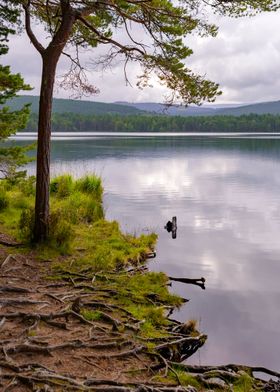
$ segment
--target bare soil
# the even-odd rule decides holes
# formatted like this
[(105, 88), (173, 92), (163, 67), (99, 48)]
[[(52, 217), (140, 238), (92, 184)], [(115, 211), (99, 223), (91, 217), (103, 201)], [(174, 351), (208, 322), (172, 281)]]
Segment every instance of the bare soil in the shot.
[[(121, 325), (123, 317), (120, 309), (114, 310), (104, 304), (104, 319), (95, 321), (88, 321), (80, 313), (81, 303), (96, 301), (95, 294), (83, 289), (75, 288), (71, 282), (55, 281), (47, 279), (51, 275), (50, 262), (37, 261), (32, 253), (26, 255), (14, 253), (10, 254), (8, 246), (0, 247), (0, 331), (1, 341), (0, 364), (0, 390), (6, 391), (55, 390), (79, 390), (91, 388), (88, 384), (92, 383), (92, 390), (120, 390), (124, 390), (131, 382), (135, 385), (150, 381), (154, 373), (150, 370), (154, 363), (149, 356), (143, 353), (141, 344), (135, 340), (132, 332), (126, 329), (122, 332), (115, 327)], [(13, 240), (1, 235), (2, 242), (14, 244)]]

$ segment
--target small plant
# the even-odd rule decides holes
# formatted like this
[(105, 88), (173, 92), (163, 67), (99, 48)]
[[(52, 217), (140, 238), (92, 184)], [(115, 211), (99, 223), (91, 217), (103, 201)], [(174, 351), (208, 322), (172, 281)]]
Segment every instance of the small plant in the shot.
[(56, 247), (61, 253), (66, 254), (68, 253), (71, 247), (71, 243), (74, 235), (74, 231), (70, 223), (65, 220), (62, 213), (58, 210), (51, 213), (50, 216), (50, 227), (51, 229), (48, 237), (48, 241)]
[(179, 369), (175, 368), (174, 371), (176, 372), (169, 371), (168, 374), (172, 381), (178, 382), (178, 378), (180, 380), (180, 384), (184, 386), (192, 386), (198, 390), (202, 390), (202, 387), (197, 379), (193, 376), (189, 374), (184, 370)]
[(60, 198), (68, 197), (71, 193), (73, 189), (73, 180), (71, 175), (62, 175), (53, 179), (50, 184), (50, 192), (57, 195)]
[(8, 207), (9, 203), (9, 199), (7, 195), (4, 191), (1, 190), (0, 193), (0, 211), (2, 211)]
[(34, 217), (34, 209), (30, 208), (26, 208), (22, 210), (19, 221), (19, 228), (22, 238), (32, 243), (32, 239), (35, 215)]
[(26, 196), (35, 196), (35, 191), (36, 177), (34, 176), (30, 176), (19, 181), (18, 183), (18, 187), (21, 192)]
[(84, 207), (83, 215), (83, 219), (88, 223), (91, 223), (103, 218), (104, 216), (104, 214), (102, 206), (99, 202), (94, 199), (89, 199), (91, 200), (88, 200)]
[(101, 200), (103, 192), (103, 186), (102, 188), (101, 178), (94, 175), (88, 175), (76, 181), (76, 187), (79, 191), (90, 194), (94, 195), (98, 200)]
[(82, 316), (87, 320), (90, 321), (97, 321), (101, 319), (101, 313), (97, 311), (88, 310), (86, 309), (82, 309), (81, 312)]
[(248, 392), (252, 391), (253, 385), (253, 380), (246, 372), (242, 372), (242, 373), (239, 378), (235, 383), (234, 381), (233, 390), (235, 392)]

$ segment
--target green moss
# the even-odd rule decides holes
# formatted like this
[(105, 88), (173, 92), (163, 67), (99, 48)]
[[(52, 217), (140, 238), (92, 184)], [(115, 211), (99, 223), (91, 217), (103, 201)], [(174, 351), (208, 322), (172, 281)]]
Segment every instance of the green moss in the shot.
[(170, 371), (168, 373), (168, 378), (169, 378), (174, 382), (178, 382), (178, 378), (179, 380), (181, 385), (184, 386), (192, 386), (196, 388), (197, 390), (201, 390), (201, 385), (197, 379), (196, 378), (185, 371), (178, 369), (174, 368), (174, 372)]
[(33, 337), (37, 335), (37, 331), (35, 330), (31, 330), (27, 332), (29, 333), (27, 334), (29, 337)]
[(254, 390), (253, 383), (254, 385), (253, 379), (245, 372), (241, 374), (238, 380), (234, 383), (233, 387), (233, 391), (236, 392), (250, 392)]
[(122, 296), (123, 303), (126, 303), (127, 296), (129, 293), (129, 298), (132, 298), (134, 303), (141, 302), (145, 302), (150, 305), (159, 304), (168, 304), (175, 307), (179, 307), (182, 303), (182, 299), (178, 296), (170, 293), (167, 287), (168, 279), (164, 273), (150, 272), (145, 274), (140, 275), (128, 276), (120, 276), (118, 280), (118, 284), (120, 289), (120, 296)]
[(86, 309), (82, 309), (81, 312), (81, 314), (86, 320), (91, 321), (97, 321), (101, 319), (101, 313), (97, 311), (88, 310)]

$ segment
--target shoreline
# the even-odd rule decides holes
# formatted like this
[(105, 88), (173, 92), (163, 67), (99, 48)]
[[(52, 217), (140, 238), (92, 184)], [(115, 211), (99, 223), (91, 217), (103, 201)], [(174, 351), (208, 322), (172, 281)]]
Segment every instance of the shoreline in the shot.
[[(27, 178), (14, 185), (7, 182), (1, 182), (0, 273), (0, 317), (1, 341), (0, 362), (2, 385), (10, 391), (36, 390), (43, 385), (44, 390), (62, 391), (81, 390), (125, 392), (140, 391), (198, 392), (206, 390), (225, 391), (250, 391), (273, 387), (273, 382), (262, 381), (253, 377), (254, 372), (260, 371), (273, 376), (280, 377), (279, 373), (264, 369), (239, 365), (207, 366), (192, 366), (182, 363), (206, 342), (207, 336), (197, 330), (195, 320), (182, 323), (169, 318), (172, 309), (179, 308), (186, 300), (169, 292), (168, 285), (170, 280), (179, 280), (167, 276), (163, 273), (149, 272), (145, 262), (153, 251), (157, 237), (154, 233), (137, 237), (121, 232), (117, 223), (104, 220), (102, 205), (103, 190), (100, 179), (94, 176), (74, 180), (65, 174), (51, 181), (52, 229), (49, 243), (35, 248), (30, 246), (28, 240), (31, 233), (34, 178)], [(204, 283), (200, 278), (198, 284)], [(245, 385), (247, 389), (239, 389)]]

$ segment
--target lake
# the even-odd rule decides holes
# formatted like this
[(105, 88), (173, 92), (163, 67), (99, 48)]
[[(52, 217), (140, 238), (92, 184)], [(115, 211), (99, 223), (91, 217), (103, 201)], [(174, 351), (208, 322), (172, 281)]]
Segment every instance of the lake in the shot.
[[(264, 366), (280, 371), (280, 239), (280, 138), (276, 135), (261, 134), (203, 135), (150, 135), (96, 134), (76, 136), (72, 134), (55, 136), (52, 145), (52, 175), (65, 172), (80, 176), (86, 173), (95, 172), (102, 176), (105, 189), (104, 201), (107, 219), (115, 219), (119, 221), (124, 231), (135, 233), (158, 232), (157, 257), (149, 262), (150, 269), (165, 272), (172, 277), (206, 278), (206, 290), (193, 286), (173, 282), (171, 290), (191, 300), (172, 316), (182, 321), (196, 318), (200, 330), (208, 335), (207, 344), (189, 360), (195, 364), (208, 364), (237, 363)], [(163, 228), (171, 216), (177, 216), (178, 231), (176, 240)], [(34, 174), (34, 165), (29, 165), (29, 172)], [(18, 138), (24, 143), (27, 135)]]

